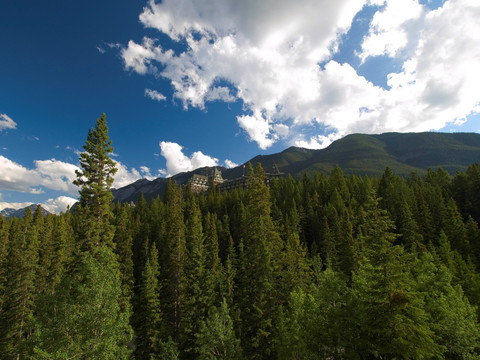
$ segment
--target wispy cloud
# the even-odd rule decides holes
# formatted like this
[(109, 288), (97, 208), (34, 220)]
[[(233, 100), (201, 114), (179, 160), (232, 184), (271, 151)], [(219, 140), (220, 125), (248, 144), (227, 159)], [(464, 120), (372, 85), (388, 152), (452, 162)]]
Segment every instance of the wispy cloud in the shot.
[(100, 46), (96, 46), (96, 50), (97, 49), (99, 53), (103, 54), (107, 51), (102, 47)]
[(0, 114), (0, 131), (4, 130), (5, 129), (16, 129), (17, 124), (6, 114)]
[(156, 91), (157, 90), (145, 89), (145, 96), (148, 97), (153, 100), (158, 101), (162, 101), (166, 100), (166, 97), (162, 94)]
[(102, 42), (102, 44), (95, 47), (100, 54), (105, 54), (107, 51), (107, 49), (117, 49), (121, 48), (121, 44), (117, 43), (112, 43)]

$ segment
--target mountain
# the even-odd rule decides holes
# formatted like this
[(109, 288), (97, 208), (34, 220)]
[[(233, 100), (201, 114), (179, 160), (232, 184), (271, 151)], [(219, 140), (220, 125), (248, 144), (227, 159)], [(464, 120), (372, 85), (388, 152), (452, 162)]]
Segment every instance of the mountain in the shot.
[[(207, 176), (214, 167), (202, 167), (204, 168), (199, 168), (193, 171), (180, 173), (175, 175), (169, 179), (165, 178), (158, 178), (154, 180), (142, 179), (138, 180), (135, 182), (119, 189), (111, 189), (114, 196), (114, 201), (125, 202), (136, 202), (142, 193), (147, 201), (159, 196), (163, 196), (168, 180), (170, 179), (178, 184), (185, 184), (195, 174), (203, 175)], [(223, 167), (219, 166), (216, 168), (221, 171), (224, 178), (230, 179), (235, 177), (225, 177), (223, 174), (228, 170)], [(240, 171), (240, 177), (241, 175), (241, 169)]]
[[(305, 173), (312, 174), (316, 171), (327, 174), (338, 164), (346, 174), (380, 176), (388, 165), (399, 176), (407, 176), (414, 172), (421, 176), (430, 168), (442, 168), (452, 175), (457, 171), (464, 171), (471, 163), (480, 162), (480, 134), (472, 133), (443, 133), (425, 132), (423, 133), (386, 133), (378, 135), (352, 134), (334, 142), (325, 149), (315, 150), (296, 147), (291, 147), (279, 153), (268, 155), (258, 155), (249, 161), (255, 166), (259, 161), (268, 172), (274, 162), (282, 172), (298, 177)], [(112, 190), (116, 201), (127, 202), (138, 200), (141, 193), (149, 200), (164, 193), (167, 179), (159, 178), (152, 181), (143, 179), (120, 189)], [(184, 184), (195, 174), (207, 175), (211, 168), (207, 167), (173, 176), (172, 180), (180, 184)], [(223, 178), (232, 179), (243, 176), (243, 165), (232, 169), (218, 168), (222, 173)]]
[[(32, 204), (32, 205), (25, 207), (21, 209), (6, 208), (0, 211), (3, 217), (8, 218), (13, 217), (17, 218), (21, 218), (24, 216), (27, 209), (30, 208), (31, 212), (33, 213), (35, 212), (38, 205), (36, 204)], [(41, 211), (44, 216), (50, 214), (50, 212), (49, 212), (42, 207), (41, 206)]]

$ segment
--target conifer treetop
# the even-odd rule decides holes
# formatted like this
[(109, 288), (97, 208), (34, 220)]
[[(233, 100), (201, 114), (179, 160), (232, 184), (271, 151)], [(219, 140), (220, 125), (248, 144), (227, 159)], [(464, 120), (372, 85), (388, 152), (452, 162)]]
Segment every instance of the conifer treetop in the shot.
[(106, 202), (108, 203), (113, 199), (110, 190), (114, 181), (113, 177), (117, 170), (115, 163), (109, 156), (113, 151), (112, 142), (109, 138), (105, 112), (101, 117), (97, 119), (95, 126), (89, 130), (86, 142), (83, 146), (85, 151), (81, 153), (79, 159), (82, 170), (76, 172), (77, 178), (74, 182), (75, 185), (79, 186), (80, 202), (82, 206), (86, 205), (91, 206), (95, 203), (99, 205)]

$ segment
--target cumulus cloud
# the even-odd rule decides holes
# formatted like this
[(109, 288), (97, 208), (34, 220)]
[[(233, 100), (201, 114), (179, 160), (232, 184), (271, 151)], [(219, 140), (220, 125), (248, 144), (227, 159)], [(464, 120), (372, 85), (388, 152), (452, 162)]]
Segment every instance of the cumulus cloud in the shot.
[(237, 119), (239, 126), (247, 132), (250, 140), (255, 141), (261, 149), (265, 149), (271, 146), (274, 142), (276, 137), (271, 135), (270, 132), (272, 127), (268, 119), (265, 119), (259, 111), (255, 111), (253, 115), (246, 115), (238, 116)]
[(369, 34), (365, 38), (362, 44), (362, 53), (359, 55), (363, 62), (367, 57), (372, 56), (387, 55), (391, 57), (395, 57), (399, 51), (405, 48), (409, 43), (409, 35), (417, 31), (416, 27), (421, 25), (414, 22), (423, 18), (425, 11), (423, 6), (419, 4), (417, 0), (387, 0), (384, 8), (376, 12), (370, 24)]
[[(43, 208), (51, 213), (59, 214), (61, 212), (65, 212), (68, 207), (72, 207), (77, 200), (73, 198), (65, 196), (59, 196), (59, 197), (46, 200), (45, 202), (40, 204)], [(0, 202), (0, 211), (6, 208), (21, 209), (36, 203), (30, 202), (16, 202), (12, 203), (4, 202)]]
[(196, 151), (189, 157), (183, 153), (183, 147), (177, 143), (160, 141), (161, 154), (166, 160), (166, 169), (162, 172), (168, 176), (172, 176), (178, 173), (189, 171), (202, 167), (209, 166), (218, 166), (218, 159), (204, 154), (200, 151)]
[(71, 208), (77, 201), (77, 199), (65, 196), (60, 196), (54, 199), (49, 199), (41, 205), (46, 209), (46, 210), (52, 213), (56, 213), (57, 214), (61, 212), (65, 212), (69, 206)]
[(11, 203), (7, 202), (0, 202), (0, 211), (5, 209), (8, 208), (14, 209), (16, 210), (27, 207), (28, 206), (34, 204), (31, 202), (15, 202)]
[(123, 163), (114, 160), (116, 165), (117, 171), (114, 176), (114, 180), (113, 187), (116, 188), (120, 188), (130, 184), (142, 178), (142, 176), (139, 171), (134, 168), (128, 169)]
[(16, 129), (17, 124), (6, 114), (0, 114), (0, 131), (4, 130), (5, 129)]
[(76, 178), (75, 171), (80, 169), (75, 165), (53, 159), (48, 160), (38, 160), (34, 161), (35, 167), (34, 172), (38, 175), (42, 182), (38, 183), (37, 184), (53, 190), (57, 190), (67, 192), (72, 195), (76, 195), (78, 191), (77, 187), (72, 183)]
[(230, 102), (235, 102), (236, 98), (232, 95), (229, 88), (227, 87), (214, 87), (206, 94), (205, 99), (207, 101), (216, 101), (216, 100), (225, 102), (229, 103)]
[(225, 167), (228, 168), (233, 168), (238, 166), (238, 164), (228, 159), (227, 158), (224, 162)]
[(149, 180), (153, 180), (155, 178), (151, 173), (151, 171), (149, 167), (145, 166), (140, 166), (140, 173), (141, 173), (143, 178), (145, 178)]
[(162, 101), (166, 100), (166, 97), (162, 94), (156, 91), (157, 90), (145, 89), (145, 96), (148, 97), (153, 100), (158, 101)]
[[(39, 194), (44, 193), (42, 188), (64, 192), (73, 195), (78, 195), (78, 187), (72, 184), (76, 177), (75, 171), (80, 170), (79, 166), (54, 159), (42, 160), (34, 160), (34, 168), (29, 169), (0, 155), (0, 189), (13, 191), (26, 192), (33, 194)], [(114, 177), (114, 187), (122, 187), (142, 178), (141, 174), (135, 168), (129, 169), (120, 162), (116, 161), (117, 172)]]
[(35, 167), (32, 169), (28, 169), (0, 155), (0, 189), (34, 193), (39, 193), (42, 191), (37, 187), (42, 186), (49, 189), (67, 192), (74, 195), (77, 193), (77, 188), (71, 183), (75, 178), (75, 170), (79, 169), (78, 166), (53, 159), (47, 160), (38, 160), (34, 161)]
[(308, 140), (297, 140), (295, 143), (296, 146), (311, 149), (322, 149), (327, 147), (333, 142), (342, 136), (336, 133), (331, 133), (325, 136), (323, 135), (317, 135), (312, 137)]
[[(140, 21), (147, 27), (156, 29), (184, 45), (184, 50), (164, 48), (158, 40), (146, 37), (139, 43), (132, 41), (121, 51), (125, 68), (138, 73), (160, 76), (170, 81), (174, 91), (174, 98), (182, 102), (184, 108), (195, 107), (203, 109), (208, 101), (233, 101), (240, 98), (244, 105), (244, 113), (236, 117), (239, 127), (245, 131), (249, 140), (256, 142), (263, 150), (282, 139), (312, 147), (322, 147), (331, 140), (321, 133), (306, 140), (300, 129), (320, 124), (333, 130), (336, 137), (354, 132), (375, 133), (390, 131), (422, 131), (442, 128), (447, 123), (459, 123), (471, 114), (480, 111), (480, 21), (480, 3), (467, 0), (449, 0), (433, 11), (414, 0), (301, 0), (294, 2), (283, 0), (275, 2), (223, 0), (167, 0), (157, 3), (151, 0), (140, 16)], [(339, 49), (339, 37), (348, 31), (355, 16), (365, 5), (378, 5), (358, 55), (363, 63), (376, 56), (392, 57), (402, 65), (400, 72), (388, 74), (388, 89), (380, 87), (360, 75), (352, 65), (331, 60)], [(180, 156), (179, 171), (189, 168), (188, 163), (192, 159)], [(219, 80), (229, 86), (218, 86)]]

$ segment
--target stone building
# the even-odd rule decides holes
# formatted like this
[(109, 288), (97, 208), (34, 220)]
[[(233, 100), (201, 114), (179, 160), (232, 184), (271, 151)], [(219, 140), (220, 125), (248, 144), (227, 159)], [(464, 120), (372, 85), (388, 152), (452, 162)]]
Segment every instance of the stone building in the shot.
[[(221, 171), (215, 167), (208, 176), (196, 174), (188, 181), (187, 185), (192, 193), (200, 193), (208, 190), (212, 184), (221, 191), (232, 191), (238, 188), (245, 189), (248, 185), (248, 176), (242, 175), (244, 176), (238, 178), (225, 180), (222, 176)], [(275, 163), (273, 162), (271, 170), (266, 172), (266, 182), (267, 186), (270, 184), (271, 180), (275, 179), (277, 180), (286, 175), (282, 172), (281, 172)]]
[(187, 182), (187, 186), (192, 193), (200, 193), (208, 190), (211, 185), (217, 186), (223, 183), (224, 181), (220, 171), (215, 167), (212, 170), (208, 176), (198, 174), (194, 174), (191, 179)]

